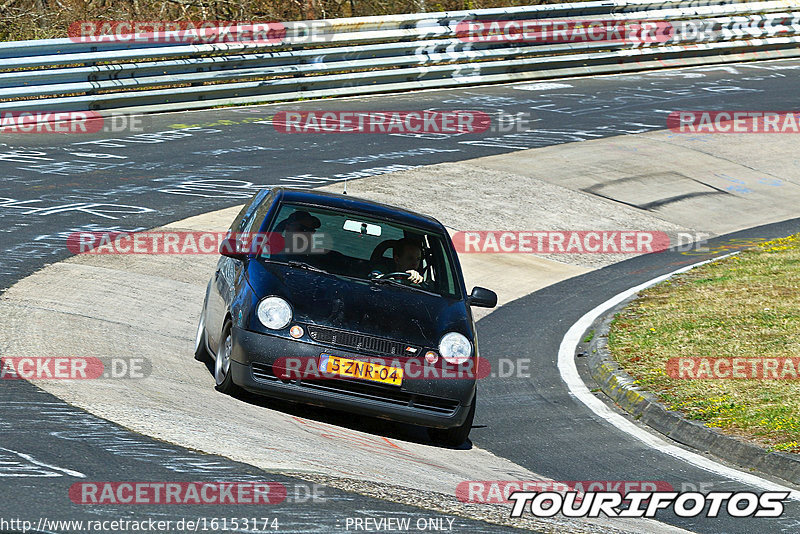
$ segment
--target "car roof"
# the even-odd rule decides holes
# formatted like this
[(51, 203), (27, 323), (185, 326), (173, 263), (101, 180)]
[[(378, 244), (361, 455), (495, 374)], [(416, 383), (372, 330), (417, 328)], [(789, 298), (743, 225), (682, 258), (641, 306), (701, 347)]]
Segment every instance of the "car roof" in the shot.
[(446, 232), (444, 226), (437, 220), (431, 217), (394, 206), (371, 201), (348, 195), (301, 189), (278, 187), (272, 189), (277, 195), (276, 200), (283, 202), (314, 205), (322, 207), (330, 207), (357, 212), (361, 214), (391, 221), (433, 232)]

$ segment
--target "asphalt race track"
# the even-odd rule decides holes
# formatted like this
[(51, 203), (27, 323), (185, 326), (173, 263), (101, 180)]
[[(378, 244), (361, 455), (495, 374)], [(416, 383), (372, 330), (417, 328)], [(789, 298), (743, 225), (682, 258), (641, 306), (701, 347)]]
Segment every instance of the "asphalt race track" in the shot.
[[(800, 61), (786, 61), (531, 83), (229, 109), (141, 117), (143, 131), (80, 136), (4, 135), (0, 140), (0, 287), (6, 288), (45, 265), (67, 258), (66, 235), (81, 230), (135, 230), (155, 227), (182, 218), (242, 203), (259, 187), (277, 184), (311, 187), (415, 167), (556, 144), (664, 129), (666, 113), (676, 109), (790, 110), (800, 108)], [(535, 371), (531, 380), (488, 378), (480, 386), (478, 413), (471, 438), (475, 445), (555, 480), (663, 480), (682, 490), (712, 483), (714, 490), (748, 490), (741, 485), (650, 449), (603, 421), (569, 395), (554, 361), (564, 333), (583, 313), (625, 289), (705, 257), (669, 252), (638, 257), (556, 284), (504, 306), (479, 322), (482, 353), (491, 357), (531, 357)], [(328, 532), (343, 529), (348, 518), (375, 515), (452, 520), (454, 532), (505, 532), (513, 529), (323, 487), (324, 500), (308, 499), (309, 483), (164, 443), (129, 431), (74, 408), (26, 382), (3, 381), (0, 394), (0, 517), (75, 519), (131, 517), (142, 512), (166, 519), (232, 516), (230, 509), (215, 506), (141, 509), (73, 505), (66, 490), (84, 474), (90, 480), (270, 480), (283, 483), (290, 492), (286, 502), (257, 514), (278, 518), (281, 532)], [(478, 110), (509, 121), (498, 131), (464, 135), (368, 135), (283, 134), (275, 131), (270, 119), (277, 110)], [(800, 504), (791, 501), (782, 517), (774, 520), (688, 519), (665, 515), (660, 520), (694, 532), (800, 532)], [(800, 219), (740, 232), (735, 237), (777, 237), (800, 231)], [(511, 131), (512, 117), (527, 131)], [(57, 457), (58, 464), (34, 460)]]
[[(24, 383), (15, 382), (3, 386), (0, 461), (3, 484), (1, 509), (3, 519), (20, 518), (34, 523), (34, 532), (70, 532), (74, 528), (37, 528), (40, 517), (54, 521), (111, 521), (125, 518), (201, 522), (198, 530), (209, 527), (213, 518), (238, 518), (255, 516), (258, 530), (268, 532), (328, 532), (345, 529), (348, 519), (379, 516), (416, 521), (420, 518), (439, 520), (457, 532), (518, 532), (518, 530), (393, 503), (273, 474), (223, 458), (199, 453), (142, 436), (76, 409), (54, 397)], [(62, 444), (57, 456), (62, 465), (81, 466), (82, 472), (93, 481), (129, 480), (159, 482), (201, 482), (205, 481), (246, 482), (278, 482), (286, 487), (286, 500), (278, 504), (236, 508), (229, 505), (142, 505), (134, 511), (124, 505), (75, 505), (68, 495), (69, 486), (83, 479), (60, 471), (60, 466), (42, 466), (14, 453), (20, 451), (32, 458), (52, 457), (54, 443)], [(0, 532), (23, 531), (1, 527)], [(272, 529), (275, 519), (278, 529)], [(266, 517), (268, 528), (263, 528)]]

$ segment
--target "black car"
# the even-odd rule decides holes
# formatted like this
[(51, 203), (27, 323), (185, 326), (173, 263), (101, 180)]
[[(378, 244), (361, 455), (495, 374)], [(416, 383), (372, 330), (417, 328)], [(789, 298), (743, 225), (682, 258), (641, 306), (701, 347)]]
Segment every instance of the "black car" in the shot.
[(475, 413), (478, 348), (470, 306), (495, 307), (497, 298), (492, 291), (477, 287), (467, 294), (459, 262), (446, 229), (435, 219), (397, 208), (348, 196), (282, 188), (260, 190), (237, 216), (220, 248), (221, 256), (207, 289), (196, 337), (196, 359), (214, 358), (217, 390), (233, 394), (241, 388), (254, 393), (425, 426), (435, 438), (454, 445), (466, 441)]

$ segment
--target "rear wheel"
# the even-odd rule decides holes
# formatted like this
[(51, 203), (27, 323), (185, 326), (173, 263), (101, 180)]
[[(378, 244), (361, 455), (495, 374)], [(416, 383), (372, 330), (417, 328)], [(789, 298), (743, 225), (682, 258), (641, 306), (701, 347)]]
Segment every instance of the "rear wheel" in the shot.
[(467, 417), (463, 424), (460, 426), (448, 429), (429, 429), (429, 434), (431, 438), (447, 445), (455, 447), (464, 443), (467, 439), (471, 430), (474, 419), (476, 404), (476, 399), (477, 395), (474, 396)]
[(225, 324), (217, 353), (215, 364), (215, 371), (216, 389), (220, 392), (234, 396), (240, 392), (240, 388), (233, 382), (230, 371), (230, 358), (232, 350), (232, 325), (229, 319)]

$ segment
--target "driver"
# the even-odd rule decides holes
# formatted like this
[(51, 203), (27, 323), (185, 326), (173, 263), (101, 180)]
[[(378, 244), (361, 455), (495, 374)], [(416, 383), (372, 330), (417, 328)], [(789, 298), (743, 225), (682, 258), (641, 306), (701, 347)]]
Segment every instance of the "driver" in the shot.
[(277, 224), (274, 231), (283, 233), (285, 244), (284, 253), (299, 254), (307, 254), (314, 251), (314, 234), (321, 225), (320, 220), (306, 211), (302, 211), (298, 210), (293, 212), (290, 216)]
[(401, 238), (393, 247), (393, 253), (394, 271), (409, 273), (408, 281), (414, 284), (419, 284), (424, 280), (418, 271), (422, 256), (422, 249), (420, 243), (410, 238)]

